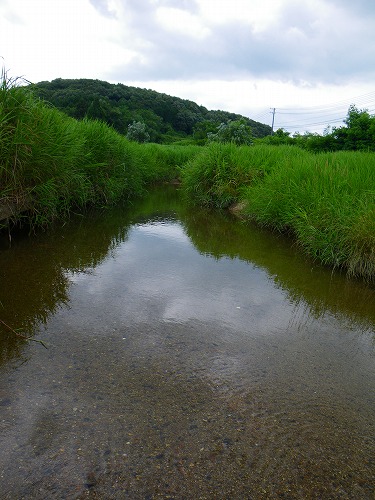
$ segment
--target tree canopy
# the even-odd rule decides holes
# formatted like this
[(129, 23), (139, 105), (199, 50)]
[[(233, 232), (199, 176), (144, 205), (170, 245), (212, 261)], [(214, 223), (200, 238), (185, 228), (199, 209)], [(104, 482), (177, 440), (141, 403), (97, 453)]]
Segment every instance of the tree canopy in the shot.
[(253, 143), (253, 139), (251, 127), (248, 125), (244, 119), (239, 120), (234, 121), (230, 120), (226, 123), (221, 123), (217, 128), (216, 132), (210, 132), (207, 134), (208, 140), (217, 142), (226, 143), (233, 143), (237, 145), (250, 145)]
[(128, 134), (128, 127), (135, 122), (144, 124), (152, 142), (166, 142), (197, 134), (201, 123), (209, 131), (213, 131), (221, 123), (242, 120), (246, 126), (251, 127), (253, 136), (259, 138), (264, 137), (271, 133), (271, 128), (267, 125), (255, 121), (241, 115), (220, 110), (210, 110), (191, 101), (172, 96), (152, 90), (118, 84), (111, 84), (104, 81), (89, 79), (63, 79), (59, 78), (50, 82), (46, 81), (32, 85), (37, 95), (74, 118), (81, 119), (85, 118), (98, 119), (105, 122), (124, 135)]

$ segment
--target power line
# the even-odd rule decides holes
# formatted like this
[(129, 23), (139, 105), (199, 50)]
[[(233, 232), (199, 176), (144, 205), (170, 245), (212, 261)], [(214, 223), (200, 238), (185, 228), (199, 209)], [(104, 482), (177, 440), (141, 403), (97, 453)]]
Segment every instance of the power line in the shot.
[[(298, 109), (304, 112), (306, 111), (325, 110), (332, 108), (336, 108), (341, 106), (347, 106), (355, 102), (360, 103), (358, 102), (364, 100), (371, 101), (375, 101), (375, 91), (358, 96), (343, 100), (324, 105), (309, 106), (304, 108), (300, 106)], [(290, 108), (278, 108), (278, 110), (283, 111), (289, 111)], [(364, 105), (361, 102), (360, 105)]]
[(268, 109), (264, 111), (263, 111), (257, 115), (254, 116), (250, 119), (254, 120), (258, 120), (262, 118), (269, 117), (269, 111)]
[[(339, 124), (343, 124), (348, 112), (349, 106), (353, 104), (359, 109), (364, 109), (370, 114), (374, 112), (375, 108), (375, 91), (346, 100), (326, 105), (320, 105), (307, 107), (289, 108), (277, 108), (277, 116), (275, 117), (276, 108), (271, 108), (272, 118), (272, 131), (276, 121), (277, 123), (276, 127), (286, 129), (293, 130), (313, 128), (324, 126), (329, 126)], [(280, 123), (275, 119), (281, 115)]]

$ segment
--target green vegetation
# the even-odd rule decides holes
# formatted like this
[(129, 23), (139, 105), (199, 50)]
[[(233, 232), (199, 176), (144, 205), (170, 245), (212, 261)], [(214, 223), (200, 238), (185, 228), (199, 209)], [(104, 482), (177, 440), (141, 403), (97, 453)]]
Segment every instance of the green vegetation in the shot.
[[(268, 126), (237, 114), (219, 110), (211, 111), (191, 101), (171, 96), (151, 90), (132, 87), (121, 84), (111, 84), (100, 80), (80, 79), (58, 79), (48, 82), (41, 82), (32, 86), (36, 94), (70, 116), (77, 119), (89, 118), (103, 121), (125, 136), (128, 131), (128, 126), (135, 122), (143, 124), (151, 142), (162, 143), (170, 143), (198, 134), (202, 123), (208, 124), (208, 132), (214, 132), (219, 125), (230, 121), (244, 120), (245, 124), (251, 127), (253, 136), (259, 138), (269, 135), (272, 129)], [(201, 137), (197, 137), (198, 141), (203, 139), (203, 144), (207, 139), (207, 132)]]
[(189, 162), (183, 173), (183, 182), (190, 199), (207, 206), (226, 207), (235, 202), (242, 202), (246, 216), (264, 226), (293, 234), (305, 252), (325, 264), (338, 268), (345, 268), (350, 276), (358, 276), (370, 281), (375, 281), (375, 154), (362, 152), (345, 152), (314, 154), (293, 146), (269, 146), (237, 147), (232, 144), (212, 144)]
[(71, 210), (79, 210), (91, 204), (102, 206), (141, 195), (150, 183), (173, 179), (178, 173), (177, 167), (198, 151), (198, 146), (183, 147), (152, 144), (140, 144), (130, 141), (103, 122), (85, 119), (78, 121), (55, 109), (35, 97), (29, 88), (20, 86), (3, 71), (0, 89), (0, 209), (4, 207), (13, 215), (13, 220), (19, 218), (21, 210), (28, 209), (27, 220), (37, 225), (43, 225), (60, 216), (65, 215)]
[(345, 120), (345, 126), (339, 127), (327, 128), (322, 135), (307, 132), (303, 135), (296, 133), (291, 138), (290, 134), (282, 129), (278, 129), (274, 135), (266, 137), (262, 141), (267, 144), (278, 145), (282, 144), (295, 145), (306, 149), (315, 152), (351, 150), (360, 151), (375, 151), (375, 115), (370, 115), (367, 110), (359, 110), (355, 105), (351, 105), (348, 110), (347, 116)]
[(217, 128), (215, 132), (208, 132), (207, 137), (208, 141), (218, 142), (223, 143), (233, 143), (237, 145), (249, 145), (253, 144), (253, 139), (251, 127), (248, 125), (244, 119), (239, 120), (234, 121), (230, 120), (226, 123), (221, 123)]
[(298, 148), (285, 146), (273, 147), (263, 145), (249, 146), (237, 146), (233, 143), (217, 143), (213, 142), (201, 150), (200, 154), (191, 159), (182, 173), (183, 186), (190, 199), (202, 205), (224, 208), (239, 201), (244, 187), (255, 184), (267, 174), (271, 172), (275, 165), (291, 157), (297, 159), (307, 153)]
[[(342, 140), (342, 149), (357, 149), (361, 151), (343, 151), (314, 154), (320, 148), (310, 146), (317, 137), (307, 139), (300, 149), (287, 133), (280, 131), (268, 139), (256, 140), (254, 145), (237, 145), (251, 142), (253, 131), (247, 122), (235, 115), (224, 125), (211, 120), (208, 112), (202, 115), (196, 123), (193, 136), (171, 145), (149, 144), (145, 115), (134, 121), (134, 114), (129, 114), (130, 122), (122, 121), (127, 127), (128, 138), (102, 121), (89, 119), (87, 115), (94, 114), (95, 105), (88, 114), (83, 94), (70, 105), (75, 114), (81, 101), (82, 119), (77, 120), (52, 107), (35, 95), (33, 87), (23, 86), (16, 80), (9, 79), (3, 70), (0, 85), (0, 217), (18, 220), (26, 209), (25, 221), (38, 225), (43, 225), (58, 217), (66, 216), (71, 210), (80, 211), (89, 205), (104, 206), (144, 194), (148, 185), (181, 177), (185, 191), (191, 200), (202, 205), (224, 208), (241, 201), (247, 217), (264, 226), (293, 234), (305, 252), (325, 264), (346, 269), (349, 275), (361, 277), (369, 281), (375, 281), (375, 155), (369, 151), (373, 149), (374, 117), (353, 107), (349, 109), (346, 127), (334, 131), (336, 140)], [(67, 100), (78, 84), (91, 82), (94, 88), (103, 85), (110, 92), (118, 91), (118, 102), (123, 99), (122, 90), (130, 92), (128, 100), (139, 110), (128, 87), (112, 86), (104, 82), (73, 80), (71, 87), (64, 81), (58, 80), (44, 86), (67, 91)], [(134, 89), (145, 98), (161, 99), (160, 109), (167, 115), (181, 101), (160, 94)], [(182, 118), (197, 105), (188, 102), (189, 106), (180, 108)], [(212, 138), (204, 148), (188, 141), (205, 142), (204, 135)], [(222, 112), (217, 112), (216, 119), (223, 118)], [(169, 122), (167, 129), (176, 136)], [(99, 98), (102, 108), (107, 109)]]
[[(344, 126), (325, 129), (323, 135), (307, 132), (303, 134), (296, 133), (292, 136), (286, 131), (280, 128), (271, 136), (271, 127), (237, 114), (219, 110), (209, 110), (193, 102), (150, 90), (127, 86), (122, 84), (111, 84), (105, 81), (85, 79), (59, 79), (48, 82), (42, 82), (32, 85), (34, 93), (68, 115), (79, 120), (88, 119), (103, 121), (123, 135), (130, 134), (130, 138), (139, 142), (194, 144), (205, 145), (210, 140), (226, 141), (229, 134), (236, 144), (250, 144), (253, 139), (269, 145), (294, 145), (314, 152), (352, 150), (375, 151), (375, 116), (369, 114), (367, 110), (357, 109), (355, 105), (350, 105)], [(241, 123), (242, 130), (238, 129)]]
[(200, 205), (224, 208), (235, 202), (239, 199), (239, 191), (244, 185), (248, 185), (256, 178), (263, 174), (262, 166), (260, 163), (255, 169), (252, 160), (252, 155), (255, 150), (253, 147), (245, 146), (237, 146), (233, 143), (227, 143), (213, 142), (201, 149), (200, 153), (189, 161), (181, 173), (183, 187), (189, 198)]
[(150, 141), (150, 136), (146, 129), (146, 125), (144, 123), (140, 122), (133, 121), (133, 123), (129, 125), (128, 126), (127, 139), (135, 141), (141, 143), (146, 143)]

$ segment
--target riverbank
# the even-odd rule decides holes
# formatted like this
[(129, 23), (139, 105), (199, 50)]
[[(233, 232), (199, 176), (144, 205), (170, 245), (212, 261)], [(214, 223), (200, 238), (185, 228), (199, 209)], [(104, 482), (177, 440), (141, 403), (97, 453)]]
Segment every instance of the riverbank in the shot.
[(306, 253), (325, 265), (345, 269), (348, 276), (361, 278), (369, 282), (375, 282), (375, 154), (362, 152), (345, 152), (313, 154), (293, 146), (263, 146), (239, 147), (229, 144), (211, 144), (189, 162), (183, 172), (183, 184), (188, 197), (203, 205), (225, 208), (235, 203), (242, 202), (241, 216), (277, 231), (290, 233)]

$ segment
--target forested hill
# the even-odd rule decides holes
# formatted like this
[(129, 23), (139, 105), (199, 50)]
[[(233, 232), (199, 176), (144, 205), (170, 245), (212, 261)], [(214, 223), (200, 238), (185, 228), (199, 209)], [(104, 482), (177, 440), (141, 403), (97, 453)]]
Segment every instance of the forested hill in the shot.
[(150, 90), (118, 84), (111, 84), (104, 81), (88, 79), (58, 79), (49, 82), (43, 81), (32, 86), (39, 97), (47, 101), (74, 118), (81, 119), (85, 117), (102, 120), (113, 126), (119, 133), (126, 134), (128, 125), (135, 121), (145, 123), (152, 142), (169, 142), (183, 137), (195, 135), (199, 137), (199, 132), (212, 130), (221, 123), (233, 120), (245, 119), (247, 123), (251, 127), (254, 137), (263, 137), (270, 134), (271, 128), (267, 125), (252, 120), (237, 114), (219, 110), (209, 110), (191, 101)]

